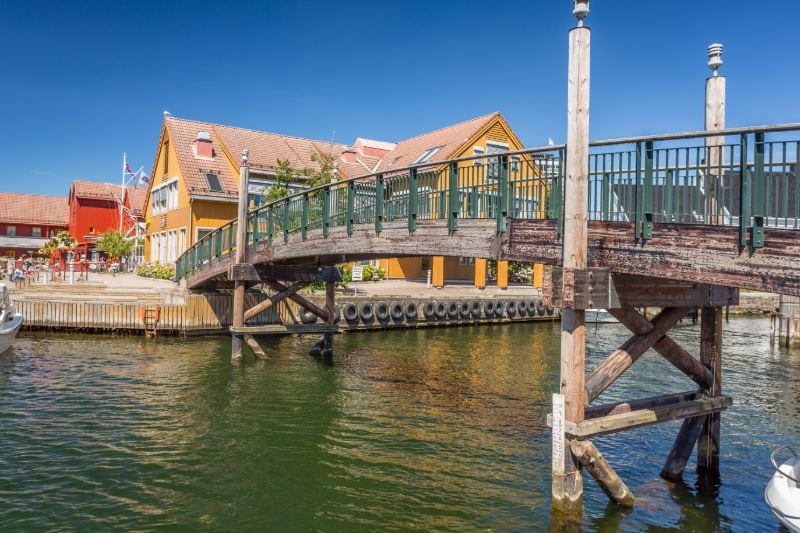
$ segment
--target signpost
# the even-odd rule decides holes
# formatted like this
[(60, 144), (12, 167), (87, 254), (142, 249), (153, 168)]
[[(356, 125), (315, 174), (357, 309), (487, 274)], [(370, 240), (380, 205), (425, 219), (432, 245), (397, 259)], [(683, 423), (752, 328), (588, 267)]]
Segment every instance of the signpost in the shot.
[[(364, 267), (360, 265), (353, 265), (351, 275), (351, 280), (354, 282), (363, 281), (363, 273)], [(356, 296), (358, 294), (357, 283), (354, 288)]]

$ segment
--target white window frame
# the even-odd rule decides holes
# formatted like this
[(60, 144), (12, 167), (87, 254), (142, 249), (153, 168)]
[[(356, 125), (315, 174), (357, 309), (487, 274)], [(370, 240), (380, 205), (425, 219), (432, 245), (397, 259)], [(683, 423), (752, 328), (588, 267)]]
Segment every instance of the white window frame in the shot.
[(159, 215), (174, 210), (178, 208), (178, 177), (176, 176), (164, 182), (151, 190), (151, 202), (153, 215)]
[[(473, 146), (473, 156), (485, 156), (485, 151), (484, 147), (475, 145), (477, 146)], [(473, 166), (481, 166), (483, 163), (482, 157), (479, 157), (473, 160)]]
[(194, 243), (192, 244), (196, 244), (200, 239), (199, 235), (201, 231), (206, 232), (213, 232), (213, 231), (218, 228), (212, 227), (196, 227), (195, 230), (194, 239)]
[(425, 150), (417, 159), (412, 162), (412, 165), (421, 164), (426, 162), (430, 160), (434, 155), (440, 151), (443, 146), (438, 146)]
[(40, 227), (32, 227), (32, 237), (37, 237), (37, 238), (42, 236), (42, 228)]

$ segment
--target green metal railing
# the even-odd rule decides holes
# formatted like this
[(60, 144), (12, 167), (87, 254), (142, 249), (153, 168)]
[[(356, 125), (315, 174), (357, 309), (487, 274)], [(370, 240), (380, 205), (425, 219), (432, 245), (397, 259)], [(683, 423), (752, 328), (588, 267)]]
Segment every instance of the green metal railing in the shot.
[[(589, 157), (589, 220), (635, 222), (637, 239), (650, 240), (656, 223), (737, 225), (742, 246), (763, 247), (764, 227), (798, 228), (800, 221), (800, 188), (798, 164), (800, 124), (727, 129), (716, 133), (693, 132), (592, 142)], [(461, 219), (495, 219), (498, 233), (505, 230), (507, 219), (557, 220), (560, 229), (563, 209), (565, 147), (561, 145), (433, 162), (361, 176), (298, 192), (249, 212), (247, 220), (248, 245), (287, 243), (293, 234), (304, 240), (318, 229), (326, 239), (333, 228), (342, 228), (350, 236), (360, 226), (370, 225), (379, 234), (385, 223), (404, 221), (412, 234), (421, 220), (446, 220), (450, 231), (456, 232)], [(202, 238), (176, 261), (177, 279), (235, 251), (236, 223), (235, 219)]]

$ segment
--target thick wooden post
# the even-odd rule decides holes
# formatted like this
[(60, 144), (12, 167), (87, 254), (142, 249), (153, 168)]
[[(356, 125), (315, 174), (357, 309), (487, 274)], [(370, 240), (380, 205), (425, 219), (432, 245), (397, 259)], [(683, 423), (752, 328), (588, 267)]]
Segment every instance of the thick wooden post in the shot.
[[(713, 44), (708, 47), (708, 64), (714, 74), (706, 80), (705, 93), (705, 131), (714, 131), (725, 128), (726, 78), (718, 75), (717, 70), (721, 64), (722, 44)], [(705, 142), (707, 154), (706, 167), (708, 173), (708, 205), (710, 219), (715, 223), (722, 223), (721, 216), (724, 205), (724, 197), (716, 198), (721, 192), (720, 182), (724, 179), (724, 172), (722, 168), (724, 164), (724, 136), (707, 137)]]
[[(325, 321), (327, 325), (335, 325), (335, 287), (336, 283), (332, 281), (328, 281), (326, 284), (326, 307), (327, 317)], [(333, 354), (333, 332), (325, 332), (323, 335), (323, 340), (322, 355), (325, 357), (331, 357)]]
[[(590, 29), (582, 25), (582, 20), (588, 13), (588, 2), (576, 1), (574, 11), (580, 24), (569, 32), (568, 114), (563, 248), (563, 266), (565, 270), (585, 268), (587, 263), (587, 213), (589, 126), (590, 38)], [(560, 390), (564, 398), (564, 417), (566, 421), (578, 423), (584, 421), (585, 394), (584, 390), (585, 370), (585, 309), (563, 308), (561, 319), (561, 375)], [(582, 507), (583, 481), (580, 466), (570, 446), (569, 439), (565, 439), (564, 450), (553, 450), (554, 457), (564, 458), (560, 468), (555, 463), (552, 481), (553, 504), (557, 507)]]
[(543, 281), (544, 265), (540, 263), (534, 263), (532, 267), (532, 283), (534, 288), (542, 289), (543, 285)]
[[(701, 361), (712, 373), (714, 377), (714, 382), (711, 388), (704, 389), (704, 393), (712, 397), (721, 395), (722, 371), (722, 321), (723, 315), (721, 307), (703, 307), (701, 315), (701, 342), (700, 353)], [(698, 471), (705, 472), (715, 475), (719, 474), (720, 428), (720, 413), (713, 413), (706, 416), (706, 418), (697, 441), (697, 463)]]
[[(246, 262), (247, 231), (248, 191), (248, 151), (244, 150), (242, 154), (242, 163), (240, 167), (238, 209), (237, 219), (236, 250), (234, 262), (238, 264)], [(232, 327), (239, 328), (244, 325), (244, 301), (246, 284), (245, 280), (235, 280), (234, 285)], [(233, 333), (232, 340), (231, 363), (239, 363), (242, 359), (242, 351), (243, 339), (242, 335)]]
[(432, 256), (432, 283), (433, 287), (440, 288), (444, 287), (444, 256)]
[(476, 288), (484, 289), (486, 286), (487, 260), (483, 258), (475, 258), (474, 263), (474, 284)]
[(508, 260), (497, 260), (497, 287), (501, 289), (508, 289), (509, 264)]

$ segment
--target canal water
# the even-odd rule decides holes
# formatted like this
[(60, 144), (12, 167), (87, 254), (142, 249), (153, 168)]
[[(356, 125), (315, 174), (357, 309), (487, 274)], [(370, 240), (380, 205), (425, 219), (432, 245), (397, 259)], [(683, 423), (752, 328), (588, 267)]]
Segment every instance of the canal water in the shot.
[[(336, 356), (329, 366), (307, 356), (312, 338), (281, 338), (269, 342), (270, 360), (229, 367), (230, 341), (51, 335), (24, 335), (0, 361), (0, 530), (209, 529), (269, 529), (277, 531), (476, 530), (515, 531), (561, 530), (562, 525), (550, 511), (550, 436), (545, 420), (558, 379), (559, 324), (541, 323), (341, 335), (336, 338)], [(612, 506), (591, 479), (587, 479), (583, 528), (590, 531), (778, 531), (778, 524), (763, 502), (763, 491), (771, 473), (769, 454), (779, 444), (800, 444), (800, 353), (770, 348), (766, 319), (736, 319), (725, 325), (724, 392), (734, 395), (735, 405), (723, 415), (721, 480), (716, 484), (697, 479), (692, 461), (681, 484), (670, 484), (657, 477), (680, 423), (671, 423), (597, 439), (596, 443), (640, 499), (629, 513)], [(606, 394), (608, 401), (693, 389), (692, 384), (651, 351)], [(620, 325), (589, 326), (587, 341), (592, 366), (627, 336)], [(686, 346), (697, 347), (699, 328), (686, 323), (672, 335)]]

